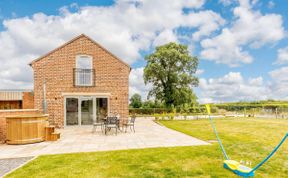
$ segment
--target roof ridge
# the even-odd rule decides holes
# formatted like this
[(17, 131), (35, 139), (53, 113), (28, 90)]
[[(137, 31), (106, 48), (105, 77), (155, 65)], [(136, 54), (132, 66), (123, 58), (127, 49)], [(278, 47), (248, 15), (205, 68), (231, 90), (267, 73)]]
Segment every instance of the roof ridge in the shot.
[(34, 62), (36, 62), (47, 56), (60, 49), (73, 42), (83, 36), (87, 37), (83, 34), (82, 34), (80, 35), (79, 35), (72, 39), (66, 42), (58, 47), (43, 55), (35, 59), (29, 63), (30, 67)]
[(105, 51), (118, 60), (131, 69), (131, 66), (127, 63), (122, 60), (111, 52), (104, 47), (88, 36), (83, 33), (79, 35), (63, 44), (47, 53), (46, 54), (39, 57), (35, 59), (29, 63), (30, 66), (34, 63), (40, 60), (56, 51), (64, 47), (73, 42), (82, 37), (84, 37), (88, 39)]

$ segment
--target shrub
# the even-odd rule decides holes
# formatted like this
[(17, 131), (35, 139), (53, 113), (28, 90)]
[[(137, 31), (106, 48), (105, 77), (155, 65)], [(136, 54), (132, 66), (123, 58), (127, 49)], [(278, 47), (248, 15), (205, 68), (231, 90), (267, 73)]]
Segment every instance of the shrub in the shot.
[(160, 116), (159, 118), (160, 115), (158, 114), (154, 114), (155, 119), (156, 121), (159, 120)]
[(165, 120), (166, 116), (166, 114), (164, 113), (162, 113), (162, 120)]
[(187, 113), (183, 113), (184, 119), (185, 120), (187, 120), (187, 116), (188, 114)]
[(148, 115), (159, 114), (171, 112), (171, 109), (167, 108), (129, 108), (129, 113), (131, 113), (129, 114), (134, 113), (138, 115)]
[(174, 120), (175, 114), (174, 113), (170, 113), (169, 115), (169, 119), (172, 120)]

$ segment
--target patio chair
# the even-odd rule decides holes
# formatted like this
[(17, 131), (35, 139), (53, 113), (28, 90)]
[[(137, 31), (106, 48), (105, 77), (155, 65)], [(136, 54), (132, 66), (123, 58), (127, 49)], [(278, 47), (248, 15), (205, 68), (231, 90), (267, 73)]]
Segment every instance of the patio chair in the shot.
[(100, 126), (101, 130), (102, 133), (103, 131), (104, 125), (104, 121), (95, 121), (97, 122), (93, 122), (93, 128), (92, 133), (96, 132), (98, 126)]
[(126, 126), (125, 132), (127, 132), (127, 127), (130, 127), (130, 131), (132, 131), (132, 127), (135, 134), (135, 124), (136, 116), (132, 116), (130, 120), (126, 123), (124, 123), (125, 128)]
[(105, 135), (107, 134), (107, 130), (110, 130), (114, 128), (115, 130), (116, 135), (117, 135), (118, 125), (119, 124), (118, 121), (117, 117), (107, 117), (106, 121), (104, 125), (105, 125)]

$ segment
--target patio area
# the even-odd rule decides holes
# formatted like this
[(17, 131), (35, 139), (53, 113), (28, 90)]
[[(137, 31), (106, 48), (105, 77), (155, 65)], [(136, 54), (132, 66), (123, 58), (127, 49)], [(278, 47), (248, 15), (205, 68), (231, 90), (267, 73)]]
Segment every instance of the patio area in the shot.
[(59, 154), (64, 153), (85, 152), (102, 151), (111, 150), (134, 149), (141, 148), (162, 147), (183, 146), (187, 146), (208, 145), (209, 143), (203, 141), (184, 134), (167, 128), (156, 123), (150, 118), (137, 118), (135, 125), (135, 133), (131, 132), (128, 127), (127, 134), (123, 131), (115, 135), (113, 130), (106, 135), (103, 134), (99, 126), (96, 132), (92, 134), (92, 126), (71, 126), (58, 130), (61, 134), (61, 139), (54, 142), (43, 142), (34, 144), (22, 145), (0, 145), (0, 159), (7, 158), (12, 158), (34, 156), (46, 154)]

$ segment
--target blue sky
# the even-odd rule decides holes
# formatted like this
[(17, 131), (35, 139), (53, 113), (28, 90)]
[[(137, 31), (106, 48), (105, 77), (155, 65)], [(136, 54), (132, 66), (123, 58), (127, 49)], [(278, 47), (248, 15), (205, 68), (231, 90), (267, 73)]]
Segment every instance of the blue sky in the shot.
[(58, 46), (81, 33), (85, 33), (103, 45), (132, 66), (130, 81), (130, 94), (139, 93), (145, 98), (151, 86), (145, 86), (142, 79), (143, 69), (145, 65), (144, 56), (152, 52), (157, 45), (161, 45), (171, 41), (187, 44), (192, 54), (199, 57), (200, 63), (197, 74), (200, 79), (200, 84), (195, 90), (200, 102), (215, 102), (272, 99), (288, 99), (287, 89), (288, 85), (288, 42), (287, 38), (288, 20), (288, 5), (282, 0), (195, 0), (191, 1), (185, 0), (174, 1), (166, 0), (119, 0), (115, 1), (101, 0), (96, 1), (90, 0), (83, 0), (79, 1), (73, 0), (43, 0), (39, 1), (1, 0), (0, 5), (0, 52), (6, 56), (0, 57), (0, 61), (4, 64), (0, 69), (0, 88), (31, 88), (33, 84), (32, 71), (26, 64), (35, 58)]

